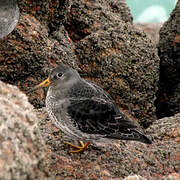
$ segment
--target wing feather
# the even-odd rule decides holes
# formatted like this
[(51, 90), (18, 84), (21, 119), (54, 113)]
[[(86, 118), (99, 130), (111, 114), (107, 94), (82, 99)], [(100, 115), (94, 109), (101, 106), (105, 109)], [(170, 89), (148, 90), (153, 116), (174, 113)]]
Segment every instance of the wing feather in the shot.
[(104, 135), (111, 134), (115, 134), (123, 130), (124, 131), (127, 127), (130, 128), (135, 128), (136, 126), (131, 121), (127, 119), (125, 115), (119, 111), (116, 105), (111, 102), (105, 100), (100, 98), (81, 98), (79, 99), (70, 99), (70, 103), (67, 109), (68, 114), (71, 118), (75, 125), (83, 132), (91, 134), (99, 134)]

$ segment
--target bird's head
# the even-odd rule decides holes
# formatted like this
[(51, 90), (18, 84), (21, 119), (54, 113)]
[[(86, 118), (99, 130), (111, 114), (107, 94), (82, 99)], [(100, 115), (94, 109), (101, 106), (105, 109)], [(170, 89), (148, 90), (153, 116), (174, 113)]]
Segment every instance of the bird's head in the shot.
[(57, 67), (58, 68), (53, 69), (48, 78), (42, 82), (38, 85), (28, 91), (28, 93), (33, 91), (39, 88), (46, 87), (52, 87), (52, 89), (57, 90), (70, 88), (76, 81), (80, 79), (80, 77), (77, 71), (65, 65), (62, 64)]

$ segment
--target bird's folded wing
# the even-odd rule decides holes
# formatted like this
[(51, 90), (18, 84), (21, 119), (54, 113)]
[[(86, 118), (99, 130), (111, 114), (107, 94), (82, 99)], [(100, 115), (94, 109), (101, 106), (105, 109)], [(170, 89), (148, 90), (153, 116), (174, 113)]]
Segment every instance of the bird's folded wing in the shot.
[(70, 102), (67, 108), (67, 112), (69, 117), (70, 117), (74, 124), (77, 128), (86, 133), (93, 134), (100, 134), (104, 135), (111, 134), (115, 134), (122, 131), (126, 130), (128, 128), (134, 128), (136, 127), (133, 122), (127, 119), (124, 114), (120, 112), (117, 108), (117, 106), (110, 101), (105, 101), (104, 99), (96, 98), (82, 98), (78, 99), (70, 99)]

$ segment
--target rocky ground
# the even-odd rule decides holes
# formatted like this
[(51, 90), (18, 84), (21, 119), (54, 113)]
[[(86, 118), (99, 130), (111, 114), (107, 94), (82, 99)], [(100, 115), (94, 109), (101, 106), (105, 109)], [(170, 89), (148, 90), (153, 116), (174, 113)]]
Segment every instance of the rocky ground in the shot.
[[(46, 112), (45, 108), (40, 109), (35, 111), (29, 103), (26, 96), (15, 87), (1, 82), (0, 95), (0, 101), (1, 105), (0, 114), (0, 168), (0, 179), (86, 179), (123, 179), (129, 175), (138, 175), (139, 177), (133, 176), (133, 179), (158, 179), (168, 179), (169, 176), (174, 177), (170, 179), (178, 179), (179, 165), (180, 155), (179, 157), (180, 144), (180, 113), (173, 117), (161, 119), (155, 122), (146, 130), (146, 134), (153, 139), (153, 145), (146, 145), (139, 142), (127, 141), (110, 141), (105, 144), (91, 145), (89, 147), (85, 152), (73, 154), (69, 152), (69, 147), (62, 142), (67, 141), (72, 141), (51, 123)], [(72, 142), (77, 144), (78, 142)]]
[[(69, 147), (62, 142), (69, 140), (71, 142), (63, 133), (52, 124), (44, 110), (40, 110), (38, 113), (41, 120), (39, 124), (43, 137), (50, 151), (50, 155), (48, 161), (48, 170), (54, 174), (57, 179), (108, 179), (122, 179), (127, 176), (136, 174), (146, 179), (166, 179), (170, 174), (174, 174), (174, 178), (179, 176), (175, 173), (179, 173), (180, 147), (180, 113), (173, 117), (161, 119), (156, 122), (145, 131), (153, 140), (153, 145), (146, 145), (138, 142), (126, 141), (110, 141), (106, 144), (92, 145), (84, 152), (80, 154), (76, 154), (68, 153)], [(79, 142), (73, 142), (77, 144)]]
[[(179, 57), (179, 18), (180, 0), (168, 21), (160, 25), (133, 25), (130, 11), (124, 0), (117, 1), (109, 0), (83, 1), (85, 0), (42, 1), (36, 0), (32, 1), (22, 0), (18, 2), (20, 19), (14, 31), (0, 40), (0, 145), (0, 179), (66, 179), (70, 179), (135, 180), (175, 180), (180, 179), (180, 125), (179, 76), (178, 65)], [(81, 76), (97, 83), (110, 93), (113, 98), (125, 114), (140, 124), (145, 133), (153, 139), (153, 145), (146, 145), (139, 142), (125, 141), (110, 141), (105, 144), (92, 144), (85, 152), (77, 154), (69, 154), (69, 147), (63, 143), (65, 139), (72, 142), (62, 131), (51, 124), (44, 105), (46, 90), (39, 90), (30, 94), (26, 94), (27, 90), (47, 77), (51, 68), (55, 67), (62, 62), (78, 70)], [(160, 37), (158, 33), (160, 28)]]

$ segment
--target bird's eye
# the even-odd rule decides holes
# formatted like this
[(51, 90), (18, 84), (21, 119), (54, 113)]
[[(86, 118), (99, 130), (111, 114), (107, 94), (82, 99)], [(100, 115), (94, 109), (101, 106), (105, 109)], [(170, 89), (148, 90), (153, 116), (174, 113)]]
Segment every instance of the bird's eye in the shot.
[(64, 74), (60, 73), (57, 73), (57, 78), (63, 77), (61, 76)]

